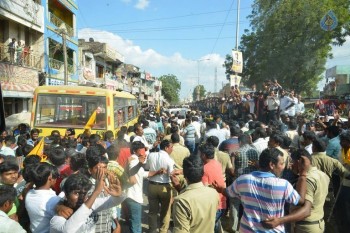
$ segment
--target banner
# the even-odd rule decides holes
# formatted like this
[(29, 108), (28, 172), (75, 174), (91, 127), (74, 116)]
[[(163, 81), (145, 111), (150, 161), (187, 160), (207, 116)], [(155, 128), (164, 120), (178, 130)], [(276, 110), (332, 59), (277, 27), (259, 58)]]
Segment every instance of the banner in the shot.
[(234, 75), (230, 75), (230, 86), (233, 87), (231, 86), (236, 86), (237, 84), (238, 88), (240, 86), (241, 76)]
[(242, 73), (243, 67), (243, 61), (242, 52), (237, 51), (233, 50), (232, 51), (232, 57), (233, 61), (231, 70), (235, 72), (236, 73)]

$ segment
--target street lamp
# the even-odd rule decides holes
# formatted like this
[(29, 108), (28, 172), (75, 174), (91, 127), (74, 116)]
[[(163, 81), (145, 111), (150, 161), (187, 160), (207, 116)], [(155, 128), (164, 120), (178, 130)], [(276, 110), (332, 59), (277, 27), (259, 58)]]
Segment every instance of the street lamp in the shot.
[(197, 85), (197, 91), (196, 89), (197, 95), (197, 101), (201, 100), (200, 99), (200, 93), (199, 78), (199, 63), (202, 61), (206, 61), (211, 59), (209, 58), (205, 59), (201, 59), (197, 60), (197, 76), (198, 74), (197, 78), (198, 76)]

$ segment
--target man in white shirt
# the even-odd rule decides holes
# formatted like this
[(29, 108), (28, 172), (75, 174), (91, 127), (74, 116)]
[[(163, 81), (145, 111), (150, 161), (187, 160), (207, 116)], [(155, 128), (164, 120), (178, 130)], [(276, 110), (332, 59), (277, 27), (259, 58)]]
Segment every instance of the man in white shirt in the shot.
[(173, 149), (173, 145), (167, 140), (163, 140), (160, 144), (160, 152), (154, 152), (149, 154), (147, 159), (146, 166), (150, 172), (154, 172), (158, 171), (162, 169), (164, 173), (149, 178), (148, 196), (149, 204), (149, 232), (157, 232), (158, 227), (158, 214), (160, 214), (160, 218), (161, 226), (159, 230), (160, 233), (167, 233), (169, 228), (170, 218), (172, 193), (172, 189), (170, 183), (170, 174), (173, 172), (175, 163), (170, 157), (169, 154), (171, 154)]
[[(292, 108), (294, 106), (295, 102), (294, 97), (292, 98), (289, 96), (287, 96), (285, 90), (283, 90), (281, 91), (280, 106), (280, 115), (284, 114), (288, 114), (289, 115), (290, 108)], [(294, 109), (294, 113), (293, 117), (295, 114), (295, 107)]]
[(9, 135), (5, 137), (4, 142), (5, 140), (5, 145), (2, 144), (2, 140), (0, 143), (0, 154), (2, 154), (6, 156), (15, 156), (15, 150), (14, 150), (17, 146), (15, 137)]
[(131, 144), (131, 149), (133, 153), (131, 156), (131, 160), (129, 164), (129, 176), (130, 174), (129, 181), (130, 187), (126, 189), (126, 199), (124, 202), (127, 209), (127, 213), (129, 217), (129, 226), (130, 232), (137, 233), (142, 233), (141, 219), (142, 215), (143, 191), (143, 179), (152, 176), (162, 173), (162, 169), (158, 171), (154, 172), (149, 172), (145, 171), (143, 167), (146, 160), (146, 154), (145, 147), (143, 143), (138, 141), (136, 141)]
[(273, 121), (277, 120), (277, 110), (280, 105), (280, 100), (275, 96), (275, 92), (274, 91), (270, 91), (269, 96), (268, 95), (265, 101), (265, 106), (267, 106), (268, 115), (267, 122), (270, 122), (272, 119)]
[(36, 188), (29, 191), (26, 196), (25, 201), (25, 206), (28, 212), (30, 220), (30, 229), (32, 233), (49, 233), (49, 226), (51, 218), (55, 215), (55, 208), (61, 199), (51, 188), (56, 182), (58, 175), (57, 168), (52, 165), (48, 163), (41, 163), (32, 171), (32, 177), (34, 184)]
[(146, 151), (146, 155), (148, 155), (151, 149), (152, 149), (158, 145), (158, 141), (157, 141), (153, 144), (149, 144), (146, 139), (144, 135), (143, 127), (139, 124), (138, 123), (134, 125), (135, 138), (134, 136), (133, 142), (138, 141), (142, 142), (145, 146)]
[(301, 95), (297, 95), (297, 101), (295, 105), (295, 109), (296, 115), (300, 115), (304, 113), (305, 111), (305, 107), (303, 102), (301, 102)]
[(194, 127), (196, 132), (195, 143), (195, 149), (194, 154), (197, 154), (199, 142), (200, 142), (201, 134), (201, 123), (200, 125), (199, 120), (197, 116), (193, 116), (195, 117), (192, 117), (192, 124)]
[(10, 233), (14, 232), (19, 233), (25, 233), (26, 231), (22, 228), (20, 224), (7, 216), (7, 213), (11, 210), (15, 200), (17, 193), (16, 194), (16, 189), (10, 186), (6, 185), (0, 185), (0, 224), (1, 228), (0, 232), (5, 233)]

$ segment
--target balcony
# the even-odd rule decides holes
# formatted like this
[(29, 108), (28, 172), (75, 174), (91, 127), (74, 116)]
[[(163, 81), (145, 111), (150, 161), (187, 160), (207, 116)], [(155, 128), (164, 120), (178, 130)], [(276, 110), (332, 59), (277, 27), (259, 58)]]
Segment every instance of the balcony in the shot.
[(17, 22), (37, 31), (44, 32), (43, 24), (44, 13), (44, 9), (37, 1), (30, 0), (32, 1), (14, 0), (0, 0), (0, 15), (4, 15), (5, 17), (10, 19), (13, 21)]
[[(41, 56), (36, 55), (27, 47), (28, 48), (24, 48), (20, 58), (18, 60), (17, 55), (15, 52), (14, 59), (14, 64), (22, 65), (22, 66), (36, 69), (41, 70), (42, 68)], [(8, 50), (8, 45), (2, 44), (4, 43), (0, 43), (0, 61), (3, 62), (10, 62), (10, 54)]]
[[(64, 69), (63, 66), (64, 66), (64, 62), (51, 58), (49, 58), (49, 64), (50, 68), (58, 70)], [(67, 69), (69, 74), (74, 74), (74, 66), (69, 64), (68, 63)]]
[(67, 35), (71, 37), (73, 37), (75, 36), (74, 29), (70, 26), (66, 24), (63, 20), (59, 18), (55, 15), (53, 13), (49, 12), (49, 18), (50, 22), (56, 26), (56, 27), (61, 28), (65, 28), (67, 32)]

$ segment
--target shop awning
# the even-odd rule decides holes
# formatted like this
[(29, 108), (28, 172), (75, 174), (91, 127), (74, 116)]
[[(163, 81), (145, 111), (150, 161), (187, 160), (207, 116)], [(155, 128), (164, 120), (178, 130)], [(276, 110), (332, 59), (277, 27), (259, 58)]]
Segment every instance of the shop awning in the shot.
[(33, 92), (27, 92), (13, 91), (9, 91), (3, 90), (3, 97), (12, 98), (33, 98)]

